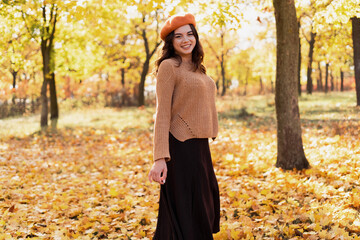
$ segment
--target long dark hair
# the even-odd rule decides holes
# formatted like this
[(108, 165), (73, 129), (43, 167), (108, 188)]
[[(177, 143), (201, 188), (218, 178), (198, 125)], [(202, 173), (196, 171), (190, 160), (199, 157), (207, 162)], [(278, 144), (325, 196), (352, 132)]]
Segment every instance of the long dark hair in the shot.
[[(161, 56), (157, 59), (155, 63), (156, 67), (156, 74), (158, 71), (158, 69), (162, 61), (163, 61), (170, 58), (174, 58), (179, 62), (178, 66), (180, 66), (182, 62), (182, 57), (177, 54), (176, 53), (173, 45), (174, 31), (173, 31), (165, 37), (164, 45), (161, 52)], [(194, 66), (194, 71), (200, 69), (202, 73), (206, 73), (206, 69), (204, 65), (202, 64), (204, 56), (204, 52), (201, 43), (200, 43), (198, 34), (196, 28), (192, 25), (194, 24), (189, 24), (192, 31), (194, 35), (196, 40), (196, 44), (192, 52), (192, 62)]]

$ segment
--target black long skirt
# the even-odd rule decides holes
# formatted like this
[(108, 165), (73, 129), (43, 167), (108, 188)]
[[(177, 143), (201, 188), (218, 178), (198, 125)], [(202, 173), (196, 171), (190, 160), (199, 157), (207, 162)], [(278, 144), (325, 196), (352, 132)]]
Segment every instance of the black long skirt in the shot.
[(177, 140), (173, 135), (169, 134), (169, 144), (171, 161), (167, 162), (168, 171), (167, 176), (166, 183), (161, 185), (160, 196), (158, 219), (154, 240), (213, 240), (213, 233), (219, 232), (220, 214), (220, 209), (219, 190), (217, 180), (214, 171), (207, 137), (203, 139), (196, 138), (187, 140), (183, 142)]

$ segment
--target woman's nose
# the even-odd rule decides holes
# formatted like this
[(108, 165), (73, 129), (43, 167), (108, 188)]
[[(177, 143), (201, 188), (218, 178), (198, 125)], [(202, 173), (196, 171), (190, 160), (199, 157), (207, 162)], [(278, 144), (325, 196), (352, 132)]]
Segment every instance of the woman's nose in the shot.
[(186, 35), (183, 39), (183, 42), (185, 42), (189, 41), (189, 37), (187, 36)]

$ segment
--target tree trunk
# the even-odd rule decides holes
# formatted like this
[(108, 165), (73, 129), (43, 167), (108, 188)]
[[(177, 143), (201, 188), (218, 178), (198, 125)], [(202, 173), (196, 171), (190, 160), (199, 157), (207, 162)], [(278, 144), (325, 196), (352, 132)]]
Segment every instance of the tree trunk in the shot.
[[(14, 91), (15, 91), (16, 88), (16, 79), (18, 72), (18, 71), (11, 70), (11, 73), (13, 77), (13, 86), (12, 86)], [(14, 93), (13, 91), (12, 102), (14, 106), (16, 103), (15, 101), (16, 97), (15, 92)]]
[[(300, 97), (301, 95), (301, 41), (299, 36), (299, 48), (298, 65), (298, 93)], [(300, 20), (298, 20), (298, 27), (300, 30), (301, 25)]]
[[(145, 95), (144, 97), (145, 82), (147, 74), (148, 74), (150, 61), (152, 57), (156, 51), (161, 42), (156, 42), (153, 50), (151, 51), (149, 46), (148, 39), (146, 35), (146, 31), (144, 28), (142, 31), (142, 37), (144, 41), (144, 45), (145, 49), (146, 57), (145, 61), (143, 65), (143, 69), (141, 73), (140, 81), (139, 85), (138, 106), (142, 106), (145, 105)], [(145, 16), (143, 19), (143, 22), (145, 22)]]
[(325, 93), (329, 92), (328, 91), (328, 85), (329, 71), (329, 64), (327, 61), (326, 65), (325, 80)]
[(31, 101), (31, 106), (30, 111), (31, 113), (35, 113), (35, 109), (36, 109), (34, 98), (32, 96)]
[(243, 95), (244, 96), (248, 95), (247, 94), (247, 92), (248, 80), (247, 78), (245, 83)]
[(220, 64), (221, 68), (222, 85), (222, 91), (221, 96), (224, 96), (226, 93), (226, 80), (225, 75), (224, 60), (223, 56), (222, 56)]
[(357, 106), (360, 106), (360, 18), (354, 17), (350, 20), (352, 20), (352, 34), (353, 44), (354, 58), (355, 80), (356, 90), (357, 102)]
[(259, 79), (259, 86), (260, 84), (259, 88), (260, 86), (259, 95), (261, 95), (262, 94), (264, 90), (263, 89), (263, 84), (261, 76)]
[(11, 70), (11, 73), (13, 77), (13, 86), (12, 86), (14, 90), (16, 87), (16, 76), (17, 78), (18, 71)]
[(41, 118), (40, 123), (42, 128), (46, 128), (48, 125), (48, 103), (47, 90), (49, 81), (50, 73), (50, 49), (46, 46), (47, 44), (47, 40), (43, 39), (42, 38), (41, 45), (41, 49), (43, 61), (43, 81), (41, 89)]
[(277, 123), (277, 140), (278, 152), (276, 166), (288, 170), (309, 168), (309, 164), (304, 153), (301, 132), (301, 127), (298, 103), (298, 91), (297, 87), (298, 81), (298, 76), (299, 32), (296, 15), (294, 0), (282, 1), (284, 0), (273, 0), (275, 11), (276, 24), (277, 46), (276, 84), (275, 91), (275, 99)]
[(26, 97), (22, 99), (19, 104), (20, 104), (20, 113), (23, 114), (25, 113), (26, 109), (26, 102), (27, 98)]
[(50, 118), (52, 123), (52, 127), (55, 127), (56, 129), (57, 121), (57, 120), (59, 116), (59, 112), (57, 98), (56, 86), (55, 75), (54, 70), (55, 72), (55, 53), (54, 46), (52, 43), (51, 48), (51, 58), (50, 62), (51, 66), (51, 77), (49, 80), (50, 100)]
[(125, 68), (121, 68), (121, 80), (122, 88), (125, 88)]
[(50, 81), (49, 81), (50, 99), (50, 118), (51, 120), (58, 119), (59, 115), (58, 105), (57, 101), (56, 86), (55, 77), (55, 73), (53, 72), (52, 71)]
[(322, 77), (322, 73), (321, 69), (320, 62), (318, 62), (318, 68), (319, 74), (319, 78), (318, 91), (322, 91), (323, 90)]
[[(53, 87), (55, 87), (55, 83), (50, 83), (53, 79), (55, 82), (54, 71), (54, 59), (53, 44), (56, 25), (57, 19), (57, 8), (55, 4), (52, 4), (50, 12), (50, 18), (51, 19), (47, 20), (46, 7), (45, 5), (42, 6), (43, 20), (44, 25), (42, 27), (41, 46), (41, 50), (43, 62), (43, 82), (41, 90), (41, 117), (40, 122), (41, 128), (47, 128), (48, 124), (48, 101), (47, 92), (48, 84), (53, 84)], [(56, 98), (56, 91), (55, 93), (55, 100)], [(52, 29), (48, 26), (51, 25)], [(54, 94), (54, 92), (51, 93)]]
[(335, 87), (334, 84), (335, 86), (334, 81), (334, 79), (332, 71), (330, 71), (330, 84), (331, 88), (330, 86), (331, 91), (334, 91)]
[(308, 64), (307, 71), (307, 92), (308, 94), (312, 94), (313, 88), (312, 75), (311, 77), (312, 71), (313, 54), (315, 41), (316, 32), (315, 34), (312, 30), (311, 32), (311, 36), (309, 44)]
[(47, 88), (47, 81), (45, 78), (42, 84), (41, 93), (41, 122), (40, 120), (41, 126), (42, 128), (47, 127), (48, 123), (48, 112)]
[(145, 82), (146, 76), (149, 70), (149, 64), (150, 60), (148, 56), (147, 56), (145, 61), (143, 65), (143, 69), (141, 75), (139, 87), (138, 104), (140, 106), (146, 105), (145, 104), (145, 99), (144, 92)]
[(220, 61), (221, 72), (222, 80), (223, 85), (222, 90), (221, 96), (224, 96), (226, 93), (227, 84), (226, 83), (225, 62), (224, 45), (224, 32), (221, 32), (220, 37), (221, 50)]
[(248, 66), (245, 80), (245, 83), (243, 95), (246, 96), (247, 94), (248, 79), (250, 70), (250, 69)]
[(342, 69), (340, 69), (340, 76), (341, 80), (340, 85), (340, 91), (343, 92), (344, 90), (344, 71), (343, 73)]

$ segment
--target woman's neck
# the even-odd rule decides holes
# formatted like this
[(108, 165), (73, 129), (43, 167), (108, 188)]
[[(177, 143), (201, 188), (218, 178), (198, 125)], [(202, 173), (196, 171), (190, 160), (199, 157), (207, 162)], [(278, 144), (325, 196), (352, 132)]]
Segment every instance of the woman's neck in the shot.
[(192, 55), (187, 55), (185, 56), (181, 56), (181, 58), (182, 62), (191, 63), (192, 61)]

